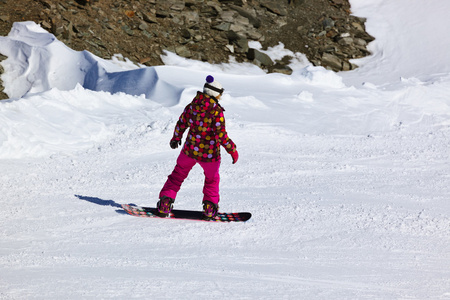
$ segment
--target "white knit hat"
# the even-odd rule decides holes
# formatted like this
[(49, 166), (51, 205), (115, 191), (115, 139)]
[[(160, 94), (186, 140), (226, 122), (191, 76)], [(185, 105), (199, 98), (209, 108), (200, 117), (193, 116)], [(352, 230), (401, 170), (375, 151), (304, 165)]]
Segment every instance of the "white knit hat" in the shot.
[(206, 83), (204, 85), (203, 92), (209, 95), (210, 96), (217, 97), (222, 94), (224, 90), (219, 82), (214, 80), (214, 77), (210, 75), (208, 75), (206, 79)]

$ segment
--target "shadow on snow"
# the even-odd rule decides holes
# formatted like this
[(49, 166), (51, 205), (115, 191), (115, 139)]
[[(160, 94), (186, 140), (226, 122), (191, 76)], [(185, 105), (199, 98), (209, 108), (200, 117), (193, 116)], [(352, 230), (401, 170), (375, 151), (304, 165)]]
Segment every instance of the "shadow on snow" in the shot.
[[(106, 200), (96, 197), (85, 196), (79, 195), (73, 195), (76, 197), (81, 200), (82, 200), (95, 204), (102, 206), (111, 206), (119, 209), (115, 211), (120, 214), (128, 214), (123, 209), (121, 205), (113, 200)], [(131, 203), (128, 205), (133, 206), (138, 206), (135, 204)]]

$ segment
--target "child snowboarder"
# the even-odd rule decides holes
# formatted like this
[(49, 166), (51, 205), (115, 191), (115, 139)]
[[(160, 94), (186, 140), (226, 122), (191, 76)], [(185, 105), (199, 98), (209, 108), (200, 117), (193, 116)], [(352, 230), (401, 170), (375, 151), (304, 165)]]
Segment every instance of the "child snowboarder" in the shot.
[(210, 74), (206, 79), (202, 92), (198, 91), (197, 94), (190, 104), (186, 106), (175, 127), (174, 134), (170, 142), (170, 147), (175, 150), (181, 143), (182, 137), (185, 130), (189, 128), (189, 130), (186, 140), (173, 171), (169, 176), (159, 195), (160, 199), (157, 204), (157, 209), (160, 215), (164, 217), (168, 216), (171, 211), (178, 191), (194, 165), (198, 163), (204, 170), (205, 179), (203, 191), (203, 218), (207, 220), (213, 219), (217, 215), (219, 207), (219, 169), (221, 161), (220, 150), (221, 145), (232, 157), (233, 164), (237, 162), (239, 156), (235, 145), (228, 135), (225, 127), (224, 110), (218, 102), (224, 90), (219, 82), (215, 81)]

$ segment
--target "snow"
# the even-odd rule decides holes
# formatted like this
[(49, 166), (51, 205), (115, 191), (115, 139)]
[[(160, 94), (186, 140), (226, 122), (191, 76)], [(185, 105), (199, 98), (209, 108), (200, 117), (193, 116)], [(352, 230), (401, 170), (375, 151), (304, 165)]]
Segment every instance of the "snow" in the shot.
[[(450, 299), (449, 147), (450, 143), (450, 41), (447, 37), (449, 3), (435, 0), (423, 1), (351, 0), (353, 14), (367, 18), (367, 30), (377, 38), (369, 46), (374, 55), (354, 62), (361, 66), (355, 71), (337, 74), (311, 65), (301, 53), (294, 53), (293, 75), (268, 74), (249, 64), (235, 63), (213, 65), (184, 59), (168, 52), (163, 56), (166, 66), (143, 68), (117, 56), (110, 61), (103, 60), (86, 51), (74, 52), (32, 22), (16, 23), (8, 37), (0, 37), (0, 52), (9, 58), (1, 63), (6, 71), (2, 76), (10, 100), (0, 101), (0, 204), (0, 299), (204, 299), (208, 298), (275, 299)], [(254, 215), (249, 222), (225, 224), (137, 218), (125, 215), (119, 204), (155, 205), (159, 191), (172, 170), (178, 153), (168, 146), (178, 116), (200, 87), (209, 73), (220, 81), (226, 90), (221, 103), (226, 108), (227, 130), (238, 147), (240, 159), (235, 166), (224, 152), (221, 169), (221, 211), (250, 211)], [(174, 205), (180, 209), (201, 209), (203, 175), (200, 168), (193, 168)], [(281, 44), (266, 51), (272, 58), (289, 53)]]
[(355, 84), (367, 81), (383, 86), (395, 85), (403, 78), (409, 79), (413, 78), (423, 81), (435, 81), (442, 77), (447, 77), (450, 72), (450, 58), (448, 34), (448, 2), (438, 0), (420, 1), (398, 0), (394, 1), (378, 0), (351, 0), (352, 12), (357, 16), (367, 17), (366, 30), (377, 39), (368, 46), (373, 55), (353, 62), (362, 67), (343, 76), (350, 77), (347, 82)]

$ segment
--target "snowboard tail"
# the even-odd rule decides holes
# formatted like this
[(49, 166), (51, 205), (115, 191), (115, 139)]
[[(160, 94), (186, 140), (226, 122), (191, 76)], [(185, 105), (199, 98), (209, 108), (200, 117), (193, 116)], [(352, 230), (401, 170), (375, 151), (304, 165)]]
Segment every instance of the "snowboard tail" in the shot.
[(148, 207), (133, 206), (125, 204), (121, 204), (122, 207), (128, 214), (139, 217), (153, 218), (170, 219), (178, 219), (193, 220), (213, 222), (245, 222), (251, 218), (251, 213), (247, 212), (227, 213), (220, 213), (214, 218), (210, 220), (204, 220), (202, 211), (180, 210), (173, 210), (168, 217), (160, 217), (156, 208)]

